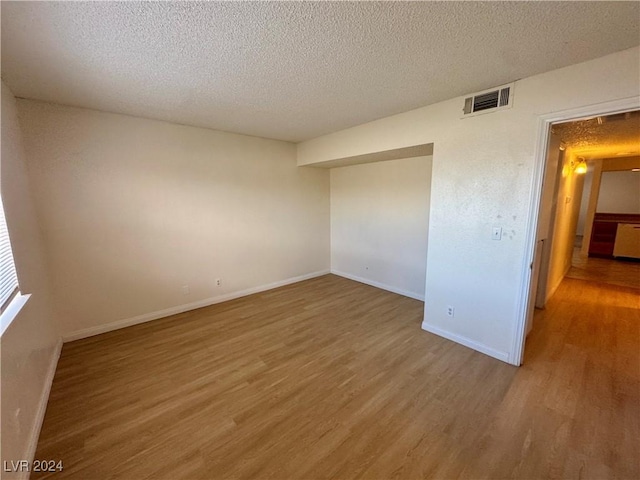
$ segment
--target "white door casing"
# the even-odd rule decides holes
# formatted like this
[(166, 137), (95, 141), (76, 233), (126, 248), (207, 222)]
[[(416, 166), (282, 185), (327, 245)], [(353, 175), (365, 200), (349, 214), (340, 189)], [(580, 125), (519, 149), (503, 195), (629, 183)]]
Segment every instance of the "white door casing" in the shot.
[(535, 296), (531, 294), (531, 286), (533, 278), (531, 265), (534, 261), (537, 244), (537, 233), (542, 194), (542, 187), (549, 134), (551, 124), (601, 115), (615, 114), (640, 109), (640, 95), (602, 103), (540, 115), (537, 124), (537, 139), (534, 152), (534, 171), (532, 177), (532, 182), (526, 235), (525, 248), (521, 269), (520, 294), (518, 299), (512, 347), (509, 357), (509, 363), (516, 365), (521, 365), (524, 353), (528, 312), (530, 302), (535, 302)]

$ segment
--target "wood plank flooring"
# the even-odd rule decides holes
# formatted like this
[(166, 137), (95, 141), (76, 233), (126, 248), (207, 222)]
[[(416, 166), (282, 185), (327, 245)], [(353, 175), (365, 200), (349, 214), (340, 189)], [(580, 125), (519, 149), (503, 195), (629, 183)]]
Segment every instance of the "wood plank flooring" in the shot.
[(81, 479), (192, 479), (245, 478), (265, 479), (564, 478), (640, 478), (640, 307), (636, 290), (566, 279), (546, 310), (539, 312), (527, 344), (524, 367), (516, 368), (421, 330), (423, 303), (328, 274), (319, 278), (64, 345), (35, 458), (64, 460), (64, 471), (52, 475), (32, 474), (32, 478)]
[(640, 289), (640, 260), (632, 259), (612, 259), (581, 256), (579, 248), (574, 248), (572, 259), (572, 265), (567, 273), (567, 277), (605, 283), (622, 286), (630, 287)]

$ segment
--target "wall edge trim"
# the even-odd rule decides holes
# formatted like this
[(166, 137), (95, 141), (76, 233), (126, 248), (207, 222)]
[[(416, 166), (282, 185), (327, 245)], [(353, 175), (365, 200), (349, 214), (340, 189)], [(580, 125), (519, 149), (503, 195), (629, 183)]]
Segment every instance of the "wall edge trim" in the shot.
[[(35, 419), (30, 432), (26, 450), (26, 458), (31, 466), (36, 453), (38, 443), (45, 416), (49, 398), (59, 359), (61, 354), (63, 343), (62, 337), (59, 337), (52, 353), (49, 366), (45, 378), (44, 386), (42, 390), (37, 411), (36, 412)], [(20, 477), (25, 479), (29, 478), (29, 472), (25, 472), (26, 476)]]
[(425, 296), (421, 295), (378, 282), (353, 275), (335, 269), (331, 269), (331, 273), (338, 276), (361, 283), (365, 284), (411, 298), (424, 302)]
[(430, 324), (423, 320), (422, 329), (429, 332), (459, 344), (506, 363), (511, 363), (509, 360), (510, 356), (508, 352), (500, 351), (492, 348), (463, 336), (452, 333)]
[(201, 308), (269, 290), (321, 276), (331, 273), (330, 270), (326, 269), (258, 286), (209, 298), (156, 311), (96, 326), (74, 331), (68, 334), (64, 334), (62, 338), (65, 343), (97, 335), (170, 316)]

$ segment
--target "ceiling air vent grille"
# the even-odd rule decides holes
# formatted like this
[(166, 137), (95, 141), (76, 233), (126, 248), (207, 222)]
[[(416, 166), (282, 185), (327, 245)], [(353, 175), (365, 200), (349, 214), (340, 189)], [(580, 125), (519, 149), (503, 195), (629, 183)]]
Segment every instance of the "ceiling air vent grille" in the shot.
[(500, 90), (500, 99), (498, 107), (499, 106), (504, 106), (509, 104), (510, 92), (510, 87), (505, 87)]
[(512, 104), (512, 100), (513, 84), (503, 86), (477, 93), (472, 96), (465, 98), (464, 111), (463, 118), (469, 116), (482, 113), (487, 113), (501, 109), (510, 108)]
[(484, 94), (478, 95), (473, 98), (473, 112), (490, 109), (498, 107), (499, 101), (499, 96), (500, 92), (497, 90)]

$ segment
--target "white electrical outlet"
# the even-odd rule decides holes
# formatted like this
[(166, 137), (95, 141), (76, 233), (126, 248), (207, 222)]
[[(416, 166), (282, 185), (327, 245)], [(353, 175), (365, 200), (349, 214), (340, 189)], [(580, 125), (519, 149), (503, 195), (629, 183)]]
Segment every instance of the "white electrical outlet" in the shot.
[(453, 306), (447, 306), (447, 316), (452, 317), (454, 317), (455, 309)]
[(219, 279), (216, 279), (216, 286), (221, 286), (221, 279), (217, 278)]
[(188, 295), (190, 293), (190, 289), (188, 285), (184, 285), (183, 287), (182, 285), (182, 291), (183, 295)]

